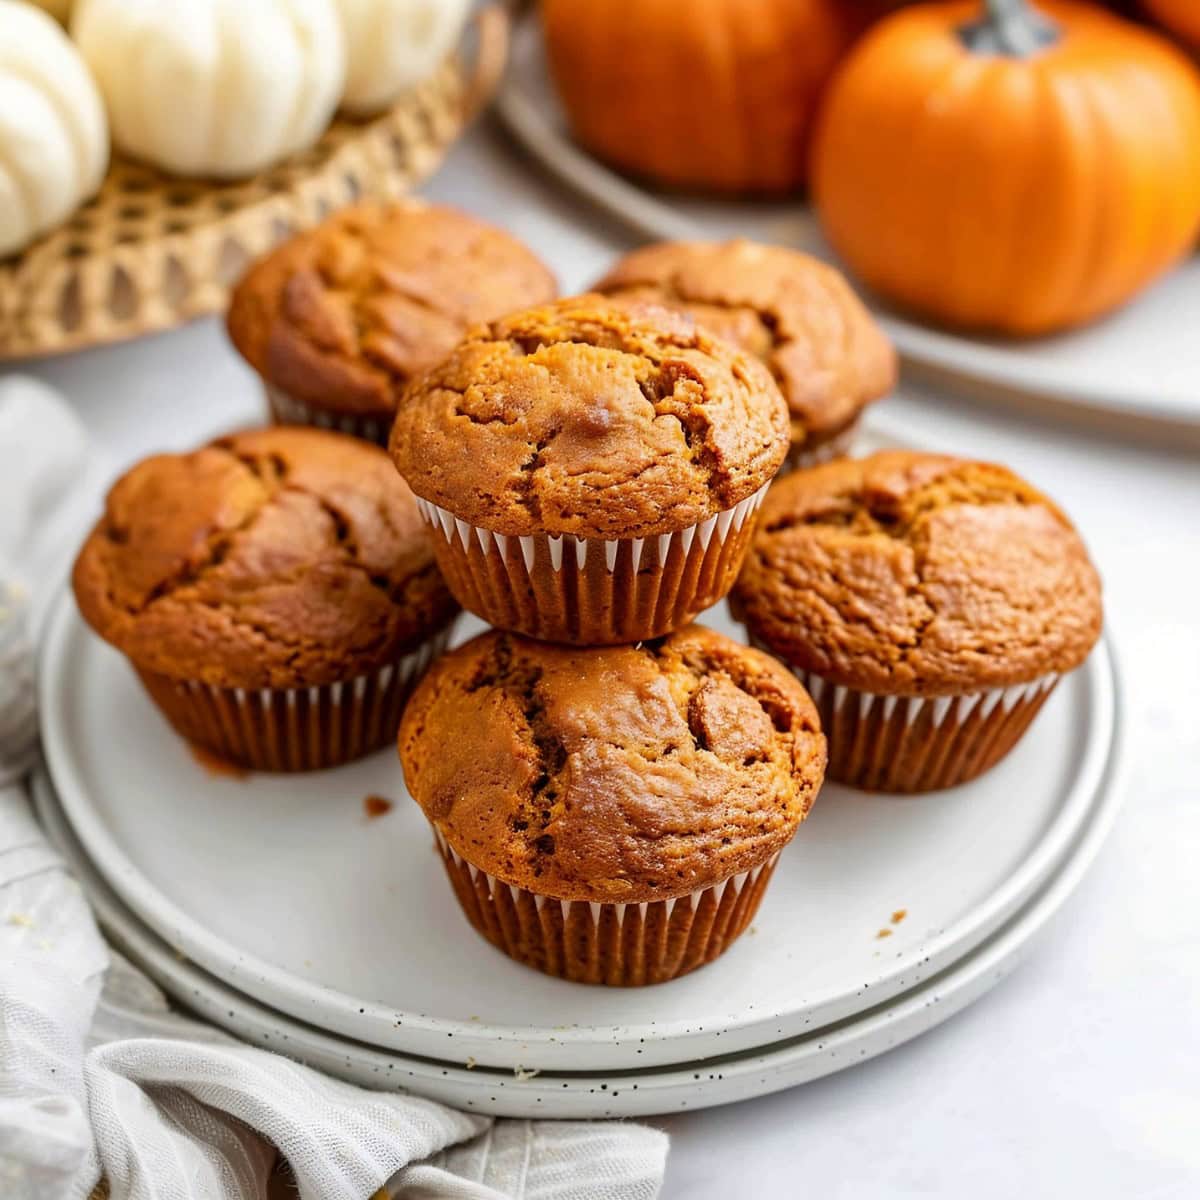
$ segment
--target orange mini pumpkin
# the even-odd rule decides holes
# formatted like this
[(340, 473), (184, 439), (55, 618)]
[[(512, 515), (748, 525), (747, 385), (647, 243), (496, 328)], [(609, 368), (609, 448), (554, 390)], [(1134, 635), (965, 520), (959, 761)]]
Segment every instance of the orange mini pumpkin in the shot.
[(810, 127), (819, 91), (865, 19), (863, 0), (597, 0), (541, 0), (542, 25), (552, 73), (576, 137), (588, 150), (622, 169), (671, 186), (727, 192), (786, 192), (803, 183)]
[(901, 10), (875, 27), (851, 53), (828, 89), (814, 144), (812, 187), (821, 222), (836, 252), (866, 284), (901, 305), (951, 325), (1022, 335), (1042, 334), (1083, 323), (1120, 305), (1187, 253), (1200, 227), (1200, 76), (1184, 55), (1160, 36), (1094, 7), (1054, 2), (1035, 10), (1022, 0), (923, 5)]
[(1146, 13), (1170, 32), (1194, 48), (1200, 49), (1200, 4), (1195, 0), (1143, 0), (1143, 7)]

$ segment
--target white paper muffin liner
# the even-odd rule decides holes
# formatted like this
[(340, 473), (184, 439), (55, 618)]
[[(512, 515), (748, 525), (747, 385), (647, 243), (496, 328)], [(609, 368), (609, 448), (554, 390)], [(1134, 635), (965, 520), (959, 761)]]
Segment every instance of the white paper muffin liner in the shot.
[(322, 769), (348, 762), (389, 744), (395, 738), (405, 702), (421, 674), (446, 647), (455, 623), (451, 621), (414, 651), (374, 672), (320, 686), (279, 689), (220, 688), (194, 680), (180, 680), (155, 672), (137, 671), (144, 686), (177, 733), (231, 764), (257, 770), (287, 772)]
[[(907, 793), (937, 790), (965, 783), (998, 763), (1018, 742), (1058, 682), (1060, 675), (1051, 672), (1028, 683), (949, 696), (910, 696), (870, 693), (833, 683), (815, 672), (795, 667), (785, 662), (810, 694), (818, 710), (828, 745), (827, 778), (866, 790)], [(749, 643), (769, 654), (776, 653), (766, 642), (750, 632)]]
[[(1024, 684), (952, 696), (919, 697), (869, 693), (834, 684), (814, 672), (792, 668), (816, 704), (829, 745), (828, 777), (865, 790), (889, 792), (924, 792), (955, 786), (974, 778), (999, 762), (1016, 744), (1058, 682), (1059, 676), (1053, 673)], [(769, 653), (769, 648), (752, 637), (752, 642)]]
[(758, 866), (681, 897), (642, 903), (607, 903), (554, 899), (499, 880), (462, 858), (435, 827), (435, 842), (464, 913), (477, 931), (512, 958), (545, 973), (578, 982), (619, 986), (636, 986), (667, 981), (702, 966), (720, 955), (752, 921), (779, 857), (778, 852)]
[(431, 530), (439, 566), (458, 602), (493, 625), (543, 639), (578, 644), (606, 644), (630, 642), (662, 636), (682, 626), (725, 595), (737, 577), (768, 484), (734, 506), (683, 530), (646, 538), (598, 539), (546, 534), (506, 536), (469, 523), (430, 501), (417, 497), (418, 508)]
[(264, 385), (274, 424), (309, 426), (344, 433), (387, 448), (392, 424), (392, 418), (344, 413), (332, 413), (312, 406), (270, 384)]

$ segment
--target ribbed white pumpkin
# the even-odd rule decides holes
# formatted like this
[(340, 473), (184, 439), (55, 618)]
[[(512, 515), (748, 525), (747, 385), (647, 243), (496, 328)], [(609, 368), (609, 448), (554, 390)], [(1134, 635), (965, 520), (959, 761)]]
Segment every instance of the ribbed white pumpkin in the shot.
[(62, 29), (45, 12), (16, 0), (0, 0), (0, 258), (12, 253), (62, 221), (98, 188), (107, 167), (109, 149), (107, 128), (102, 101), (84, 63)]
[(356, 115), (366, 115), (389, 107), (401, 93), (429, 76), (453, 47), (462, 31), (470, 4), (469, 0), (335, 0), (341, 16), (347, 51), (347, 73), (342, 108)]
[(344, 78), (345, 58), (341, 31), (332, 0), (76, 0), (70, 31), (97, 79), (108, 109), (114, 144), (125, 153), (179, 175), (233, 178), (250, 175), (316, 142), (338, 104)]

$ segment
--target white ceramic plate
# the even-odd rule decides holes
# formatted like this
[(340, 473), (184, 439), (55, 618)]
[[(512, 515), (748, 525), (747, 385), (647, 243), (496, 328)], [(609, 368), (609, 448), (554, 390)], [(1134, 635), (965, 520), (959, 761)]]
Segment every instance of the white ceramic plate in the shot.
[[(994, 386), (1051, 397), (1061, 402), (1131, 418), (1200, 426), (1200, 258), (1194, 257), (1122, 310), (1085, 330), (1032, 341), (970, 338), (924, 326), (888, 310), (880, 301), (874, 305), (885, 327), (907, 359)], [(833, 253), (821, 235), (814, 216), (801, 202), (761, 203), (704, 200), (656, 193), (615, 173), (580, 149), (570, 138), (563, 113), (550, 82), (536, 21), (526, 20), (516, 30), (509, 74), (497, 102), (497, 110), (510, 131), (556, 176), (650, 239), (742, 236), (796, 246), (833, 262)], [(569, 287), (582, 289), (591, 279), (564, 280)]]
[[(447, 888), (425, 822), (407, 794), (392, 750), (336, 770), (299, 776), (217, 777), (201, 767), (153, 708), (122, 658), (86, 630), (69, 595), (62, 596), (48, 624), (39, 676), (44, 743), (51, 774), (74, 830), (107, 882), (154, 931), (210, 972), (275, 1009), (365, 1043), (429, 1057), (468, 1056), (495, 1067), (592, 1070), (680, 1063), (794, 1037), (882, 1003), (945, 969), (987, 938), (1041, 887), (1089, 818), (1114, 749), (1115, 687), (1108, 647), (1102, 641), (1084, 668), (1062, 682), (1015, 753), (981, 779), (959, 789), (920, 797), (872, 796), (828, 785), (798, 836), (784, 854), (755, 925), (718, 962), (670, 984), (638, 989), (587, 987), (549, 978), (510, 961), (471, 931)], [(369, 821), (362, 806), (369, 793), (395, 802), (389, 815)], [(722, 605), (709, 614), (709, 623), (737, 637)]]
[(71, 833), (49, 782), (43, 777), (35, 781), (35, 797), (40, 817), (84, 887), (108, 936), (180, 1003), (250, 1043), (284, 1053), (330, 1073), (366, 1086), (405, 1089), (464, 1108), (505, 1116), (576, 1118), (626, 1117), (701, 1108), (741, 1100), (801, 1084), (873, 1057), (937, 1025), (984, 993), (1017, 965), (1035, 935), (1068, 897), (1097, 852), (1113, 821), (1123, 792), (1116, 742), (1105, 779), (1078, 837), (1044, 886), (1014, 918), (957, 964), (887, 1004), (874, 1007), (849, 1021), (756, 1051), (663, 1069), (583, 1074), (549, 1072), (536, 1075), (465, 1066), (465, 1060), (440, 1062), (386, 1052), (304, 1025), (233, 990), (178, 954), (137, 919), (104, 883)]

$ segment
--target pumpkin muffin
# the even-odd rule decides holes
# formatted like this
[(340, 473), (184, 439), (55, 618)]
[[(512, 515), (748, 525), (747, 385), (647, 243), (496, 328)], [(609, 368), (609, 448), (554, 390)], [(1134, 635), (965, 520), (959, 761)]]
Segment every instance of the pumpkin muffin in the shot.
[(787, 409), (769, 373), (759, 361), (700, 329), (686, 316), (651, 307), (619, 307), (591, 295), (521, 312), (475, 329), (446, 359), (410, 386), (393, 430), (391, 453), (433, 527), (438, 562), (459, 602), (494, 625), (549, 640), (582, 644), (630, 642), (669, 633), (724, 596), (736, 576), (762, 495), (787, 452)]
[(473, 927), (511, 957), (547, 973), (582, 982), (631, 985), (666, 981), (716, 958), (753, 919), (777, 858), (808, 812), (824, 778), (825, 746), (815, 708), (795, 678), (774, 659), (701, 627), (693, 626), (635, 647), (579, 648), (554, 646), (495, 631), (480, 636), (436, 662), (417, 687), (403, 717), (398, 746), (408, 788), (430, 822), (455, 893)]
[(623, 257), (595, 286), (595, 290), (623, 302), (651, 302), (683, 311), (712, 332), (762, 360), (768, 366), (788, 404), (792, 431), (787, 467), (810, 466), (848, 452), (864, 407), (893, 389), (898, 371), (893, 347), (839, 271), (810, 256), (791, 249), (738, 239), (725, 242), (669, 242), (646, 246)]
[(447, 355), (469, 326), (553, 298), (557, 289), (552, 274), (528, 248), (504, 231), (454, 209), (401, 199), (390, 203), (364, 202), (341, 210), (310, 231), (292, 237), (253, 265), (234, 290), (227, 323), (232, 343), (263, 380), (275, 422), (330, 427), (386, 446), (398, 398), (410, 378)]
[(378, 748), (394, 738), (404, 700), (416, 676), (447, 641), (457, 609), (440, 576), (413, 497), (381, 449), (342, 435), (297, 427), (231, 434), (191, 453), (155, 455), (136, 465), (112, 487), (102, 517), (78, 554), (72, 582), (81, 612), (93, 629), (128, 658), (155, 703), (180, 735), (235, 764), (270, 770), (304, 770), (336, 765)]
[(1061, 677), (1083, 663), (1102, 631), (1101, 583), (1075, 528), (1055, 504), (1004, 467), (915, 452), (883, 452), (862, 460), (843, 460), (786, 477), (767, 495), (760, 527), (730, 602), (755, 642), (789, 664), (814, 696), (830, 743), (830, 778), (875, 791), (918, 792), (953, 786), (981, 774), (1004, 757), (1024, 733)]

